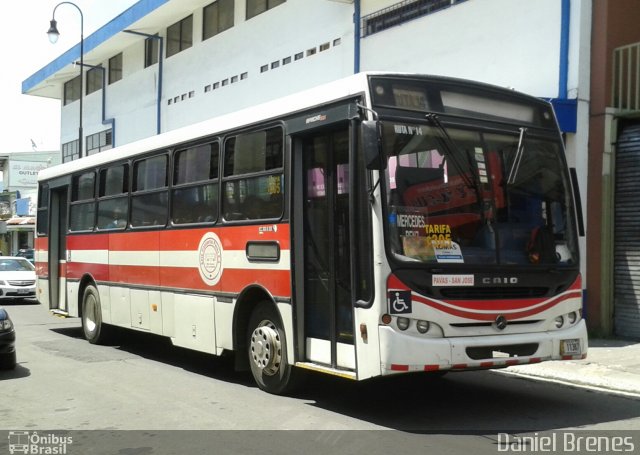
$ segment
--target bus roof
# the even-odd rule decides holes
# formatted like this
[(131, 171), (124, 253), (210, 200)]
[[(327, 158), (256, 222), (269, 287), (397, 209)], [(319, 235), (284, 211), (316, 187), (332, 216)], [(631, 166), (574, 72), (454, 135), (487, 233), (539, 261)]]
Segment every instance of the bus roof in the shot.
[(245, 127), (264, 121), (292, 114), (358, 94), (364, 94), (368, 105), (371, 101), (368, 92), (368, 77), (379, 76), (415, 77), (437, 81), (447, 81), (507, 92), (516, 97), (527, 98), (531, 101), (545, 102), (538, 98), (505, 88), (474, 81), (442, 76), (411, 73), (370, 71), (359, 73), (270, 101), (216, 117), (116, 147), (107, 151), (48, 168), (39, 172), (38, 180), (42, 181), (92, 168), (115, 161), (124, 160), (143, 153), (170, 147), (185, 142), (194, 141), (207, 136)]
[(91, 168), (110, 162), (129, 158), (141, 153), (160, 149), (184, 142), (193, 140), (210, 135), (251, 125), (263, 121), (282, 116), (326, 103), (355, 94), (366, 92), (368, 75), (377, 74), (369, 72), (357, 74), (254, 106), (219, 116), (163, 133), (119, 146), (110, 150), (42, 170), (37, 177), (39, 181), (45, 180)]

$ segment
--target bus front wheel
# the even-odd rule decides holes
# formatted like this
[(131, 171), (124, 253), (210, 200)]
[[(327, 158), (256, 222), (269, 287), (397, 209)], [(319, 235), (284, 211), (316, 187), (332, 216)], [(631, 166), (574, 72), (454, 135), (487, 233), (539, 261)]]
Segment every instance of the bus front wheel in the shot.
[(249, 361), (252, 374), (260, 389), (273, 394), (283, 394), (292, 390), (297, 375), (293, 366), (288, 363), (286, 346), (286, 339), (284, 330), (278, 314), (272, 306), (263, 302), (257, 306), (250, 317), (247, 335), (247, 341)]
[(83, 296), (82, 307), (82, 327), (85, 338), (92, 344), (99, 344), (104, 342), (106, 338), (106, 331), (102, 322), (100, 299), (98, 291), (96, 287), (92, 285), (88, 285), (85, 289)]

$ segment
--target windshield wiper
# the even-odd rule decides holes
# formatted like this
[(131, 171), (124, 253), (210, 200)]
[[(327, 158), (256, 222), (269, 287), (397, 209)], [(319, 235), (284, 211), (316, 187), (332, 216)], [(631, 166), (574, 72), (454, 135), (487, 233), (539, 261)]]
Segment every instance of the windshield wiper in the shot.
[[(446, 129), (441, 123), (437, 115), (433, 113), (430, 113), (425, 116), (434, 126), (436, 126), (440, 133), (442, 142), (446, 156), (452, 163), (458, 172), (459, 176), (463, 179), (466, 186), (472, 189), (478, 189), (478, 186), (476, 182), (471, 180), (458, 159), (459, 151), (454, 141), (450, 137)], [(470, 166), (469, 171), (473, 174), (473, 170)]]
[(507, 180), (507, 185), (514, 185), (517, 175), (524, 153), (524, 144), (526, 136), (527, 129), (522, 127), (521, 126), (518, 146)]

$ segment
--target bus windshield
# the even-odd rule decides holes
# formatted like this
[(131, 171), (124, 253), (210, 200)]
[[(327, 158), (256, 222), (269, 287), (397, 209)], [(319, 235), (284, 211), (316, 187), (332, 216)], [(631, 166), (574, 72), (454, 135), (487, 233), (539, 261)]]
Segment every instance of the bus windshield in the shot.
[(534, 266), (576, 266), (578, 257), (570, 187), (562, 156), (563, 150), (559, 141), (529, 134), (524, 129), (511, 133), (485, 132), (459, 128), (446, 128), (438, 121), (419, 123), (384, 121), (383, 126), (384, 138), (386, 209), (390, 248), (396, 259), (405, 262), (419, 262), (427, 264), (510, 264)]

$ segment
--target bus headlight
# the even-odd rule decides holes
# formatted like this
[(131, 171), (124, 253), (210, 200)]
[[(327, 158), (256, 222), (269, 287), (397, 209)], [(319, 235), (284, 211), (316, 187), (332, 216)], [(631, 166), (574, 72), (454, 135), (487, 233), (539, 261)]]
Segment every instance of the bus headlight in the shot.
[(569, 324), (573, 324), (577, 321), (578, 317), (578, 315), (576, 311), (569, 313), (567, 317), (568, 319)]
[(430, 324), (429, 323), (428, 321), (420, 320), (418, 320), (416, 324), (416, 327), (419, 333), (423, 334), (427, 332), (429, 329)]
[(555, 318), (555, 324), (556, 328), (560, 328), (563, 326), (564, 322), (564, 318), (562, 315)]
[(403, 331), (407, 330), (410, 324), (410, 319), (403, 317), (398, 317), (397, 320), (397, 325), (399, 329)]

